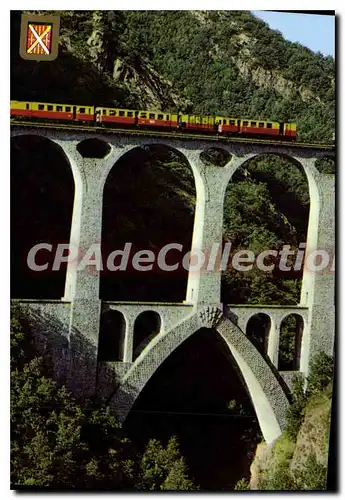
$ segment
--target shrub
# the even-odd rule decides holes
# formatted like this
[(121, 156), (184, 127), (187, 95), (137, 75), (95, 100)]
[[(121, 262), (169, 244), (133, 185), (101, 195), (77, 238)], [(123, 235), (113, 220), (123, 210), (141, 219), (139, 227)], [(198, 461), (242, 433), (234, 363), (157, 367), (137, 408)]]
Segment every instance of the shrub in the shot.
[(308, 380), (308, 391), (307, 389), (308, 396), (313, 395), (325, 389), (332, 383), (333, 375), (333, 358), (329, 356), (323, 352), (316, 354), (311, 362), (310, 369)]
[(286, 417), (287, 421), (286, 432), (287, 436), (291, 439), (296, 439), (297, 435), (304, 417), (304, 412), (306, 405), (307, 400), (306, 396), (304, 392), (304, 377), (296, 375), (293, 380), (293, 389), (292, 393), (293, 401), (287, 411)]
[(234, 488), (234, 490), (250, 490), (250, 486), (249, 481), (245, 478), (241, 478), (243, 479), (238, 480)]

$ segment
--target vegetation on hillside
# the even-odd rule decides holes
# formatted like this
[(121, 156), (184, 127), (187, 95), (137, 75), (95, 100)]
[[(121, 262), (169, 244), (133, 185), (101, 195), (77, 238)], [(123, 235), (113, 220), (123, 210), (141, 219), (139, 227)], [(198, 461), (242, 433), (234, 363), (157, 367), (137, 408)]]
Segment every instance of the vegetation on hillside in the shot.
[(18, 55), (20, 13), (13, 13), (11, 50), (12, 98), (91, 103), (107, 102), (126, 107), (151, 107), (175, 111), (179, 109), (198, 114), (215, 114), (264, 119), (297, 121), (300, 140), (330, 141), (334, 130), (335, 110), (334, 104), (335, 68), (333, 58), (316, 54), (299, 44), (286, 41), (279, 32), (271, 30), (265, 22), (244, 11), (58, 11), (61, 18), (61, 45), (59, 59), (50, 63), (35, 63), (21, 60)]
[(287, 425), (282, 435), (274, 444), (271, 450), (267, 450), (266, 458), (262, 457), (255, 470), (256, 478), (252, 477), (250, 486), (248, 481), (244, 478), (237, 483), (236, 489), (275, 490), (281, 491), (288, 490), (326, 490), (327, 486), (328, 454), (331, 411), (333, 371), (333, 359), (323, 353), (318, 353), (313, 359), (311, 364), (307, 392), (303, 390), (304, 382), (303, 378), (296, 376), (294, 382), (293, 401), (287, 412)]
[(86, 401), (82, 404), (76, 402), (63, 386), (59, 388), (51, 377), (48, 369), (42, 358), (37, 357), (24, 318), (18, 309), (13, 309), (13, 316), (11, 322), (11, 480), (12, 488), (20, 489), (41, 488), (87, 490), (91, 489), (152, 491), (157, 490), (195, 490), (193, 483), (187, 476), (185, 462), (179, 451), (177, 439), (172, 437), (165, 448), (158, 440), (150, 440), (143, 454), (139, 454), (126, 436), (109, 408), (103, 405), (101, 401)]

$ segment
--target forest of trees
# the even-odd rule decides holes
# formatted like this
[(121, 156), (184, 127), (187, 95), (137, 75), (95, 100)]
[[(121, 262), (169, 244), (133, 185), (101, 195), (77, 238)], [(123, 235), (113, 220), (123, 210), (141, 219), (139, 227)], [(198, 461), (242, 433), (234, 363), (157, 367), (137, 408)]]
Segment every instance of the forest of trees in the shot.
[(198, 489), (188, 477), (185, 462), (179, 451), (179, 444), (173, 436), (165, 448), (159, 441), (153, 439), (148, 442), (144, 453), (140, 454), (124, 433), (110, 409), (99, 400), (85, 401), (79, 405), (63, 386), (58, 386), (53, 380), (49, 367), (43, 358), (39, 357), (33, 345), (26, 318), (17, 307), (12, 307), (11, 316), (11, 483), (13, 488), (22, 489), (42, 488), (83, 490), (88, 489), (134, 491), (149, 490), (193, 490)]

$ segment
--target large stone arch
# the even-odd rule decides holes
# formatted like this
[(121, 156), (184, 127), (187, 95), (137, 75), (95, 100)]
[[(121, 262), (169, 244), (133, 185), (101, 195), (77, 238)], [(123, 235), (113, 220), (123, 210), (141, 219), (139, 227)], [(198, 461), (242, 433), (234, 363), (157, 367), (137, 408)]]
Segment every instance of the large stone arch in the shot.
[(207, 308), (192, 315), (166, 334), (158, 334), (142, 352), (125, 376), (112, 399), (111, 403), (118, 415), (120, 420), (124, 421), (134, 402), (147, 382), (162, 363), (182, 342), (188, 338), (201, 327), (214, 328), (224, 339), (237, 363), (251, 397), (265, 441), (269, 443), (275, 440), (281, 433), (285, 425), (285, 415), (289, 402), (276, 376), (266, 361), (241, 330), (221, 313), (218, 308)]
[[(179, 264), (178, 270), (169, 273), (158, 265), (158, 256), (161, 249), (169, 244), (182, 244), (183, 248), (182, 252), (175, 247), (168, 251), (165, 258), (169, 266), (174, 265), (191, 248), (195, 215), (195, 176), (191, 164), (186, 156), (179, 149), (167, 144), (150, 143), (133, 146), (126, 146), (116, 152), (112, 165), (108, 164), (107, 171), (102, 174), (102, 254), (109, 256), (114, 251), (126, 249), (126, 244), (130, 244), (128, 264), (126, 271), (116, 283), (112, 281), (125, 269), (121, 269), (115, 276), (116, 269), (104, 268), (100, 276), (100, 297), (107, 300), (154, 301), (182, 302), (185, 298), (187, 286), (188, 272)], [(143, 281), (143, 272), (133, 265), (133, 257), (137, 252), (149, 250), (151, 260), (153, 251), (153, 261), (146, 263), (146, 267), (152, 267), (145, 274), (145, 278), (150, 280), (150, 294), (148, 298)], [(174, 285), (170, 287), (167, 298), (161, 292), (167, 277), (174, 280)], [(114, 267), (119, 263), (119, 254), (114, 261)], [(178, 175), (181, 171), (186, 173), (186, 178)], [(173, 155), (174, 159), (169, 163), (168, 158)], [(179, 289), (175, 298), (174, 289)], [(145, 260), (146, 253), (141, 257)]]
[[(29, 245), (32, 249), (35, 244), (46, 244), (50, 246), (37, 251), (34, 260), (41, 265), (49, 264), (47, 270), (27, 272), (33, 276), (27, 280), (32, 281), (32, 287), (28, 296), (24, 289), (19, 298), (61, 299), (64, 295), (67, 279), (67, 263), (63, 263), (56, 269), (52, 269), (58, 245), (64, 245), (63, 255), (67, 255), (67, 250), (70, 240), (74, 207), (74, 203), (80, 189), (80, 173), (59, 142), (38, 133), (25, 133), (17, 130), (11, 137), (11, 158), (13, 162), (10, 173), (15, 177), (11, 179), (12, 203), (12, 239), (14, 254), (12, 254), (14, 269), (18, 264), (18, 256), (16, 252), (21, 245), (15, 240), (19, 225), (23, 226), (18, 236), (25, 246)], [(19, 280), (16, 271), (12, 276), (12, 295), (17, 296), (16, 284)], [(20, 205), (25, 214), (17, 216), (15, 212)], [(28, 247), (19, 251), (24, 252), (20, 257), (26, 260)], [(20, 191), (19, 196), (23, 195), (27, 197), (26, 201), (18, 199), (18, 188)], [(24, 235), (27, 228), (31, 234), (25, 239)], [(24, 272), (28, 267), (28, 263), (22, 268)], [(38, 190), (35, 196), (33, 189)], [(46, 279), (42, 273), (47, 273)]]
[[(293, 150), (290, 154), (268, 149), (267, 150), (246, 154), (248, 155), (234, 157), (233, 161), (228, 166), (229, 173), (227, 186), (224, 189), (224, 201), (225, 203), (226, 190), (234, 176), (239, 170), (254, 160), (266, 157), (280, 157), (297, 167), (299, 171), (303, 174), (306, 179), (308, 186), (309, 203), (308, 224), (307, 229), (306, 248), (302, 247), (306, 254), (316, 248), (318, 233), (320, 205), (320, 194), (318, 184), (319, 173), (315, 167), (314, 163), (316, 159), (304, 158), (293, 154)], [(299, 304), (307, 305), (311, 303), (312, 278), (301, 270), (303, 274), (300, 298)]]

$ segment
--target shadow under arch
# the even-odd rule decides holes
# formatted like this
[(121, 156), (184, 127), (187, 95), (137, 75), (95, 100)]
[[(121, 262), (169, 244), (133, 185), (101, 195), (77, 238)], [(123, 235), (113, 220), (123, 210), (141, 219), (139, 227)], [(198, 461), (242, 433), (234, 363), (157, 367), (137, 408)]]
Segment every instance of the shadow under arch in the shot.
[(272, 325), (271, 319), (269, 315), (264, 313), (257, 313), (250, 317), (247, 323), (246, 328), (246, 335), (253, 343), (257, 348), (261, 354), (265, 356), (267, 353), (269, 333)]
[[(262, 251), (273, 250), (279, 252), (285, 245), (289, 245), (296, 253), (301, 243), (309, 242), (311, 222), (316, 223), (319, 195), (315, 177), (318, 173), (302, 159), (298, 159), (286, 154), (270, 152), (253, 155), (235, 169), (226, 190), (224, 204), (223, 244), (232, 243), (231, 256), (239, 250), (251, 250), (256, 258)], [(227, 303), (244, 303), (253, 302), (271, 304), (295, 304), (300, 302), (300, 292), (303, 275), (303, 265), (298, 269), (282, 270), (279, 266), (278, 254), (276, 258), (270, 257), (263, 260), (266, 265), (274, 264), (274, 269), (265, 271), (258, 268), (255, 261), (252, 267), (253, 271), (239, 272), (231, 266), (222, 273), (222, 302)], [(254, 274), (262, 285), (255, 287), (251, 286)], [(310, 209), (311, 205), (315, 207), (313, 217)], [(292, 286), (288, 280), (292, 280), (296, 283)]]
[(241, 375), (224, 339), (212, 328), (199, 328), (170, 354), (155, 372), (143, 389), (133, 406), (124, 424), (126, 432), (136, 444), (144, 447), (149, 439), (156, 438), (165, 443), (173, 435), (177, 437), (187, 463), (190, 475), (201, 488), (217, 490), (232, 489), (237, 480), (249, 475), (250, 460), (257, 444), (262, 438), (254, 409)]
[(137, 358), (148, 343), (160, 332), (162, 323), (160, 315), (154, 311), (142, 311), (137, 317), (134, 323), (133, 334), (133, 361)]
[(300, 363), (302, 343), (303, 334), (305, 327), (304, 318), (298, 314), (288, 314), (282, 319), (280, 327), (279, 345), (278, 371), (298, 371), (300, 368)]
[(112, 310), (108, 310), (103, 313), (101, 317), (99, 338), (98, 357), (98, 361), (109, 361), (114, 362), (123, 360), (124, 352), (124, 346), (126, 326), (126, 322), (124, 316), (120, 311)]
[[(11, 137), (11, 298), (60, 299), (64, 296), (67, 264), (62, 262), (58, 270), (52, 270), (57, 244), (69, 244), (74, 200), (75, 184), (71, 165), (62, 148), (50, 139), (37, 135), (24, 134)], [(35, 265), (48, 267), (40, 271), (29, 268), (27, 260), (29, 252), (34, 246), (42, 243), (50, 245), (47, 250), (39, 249), (34, 257)]]
[[(117, 300), (163, 302), (182, 302), (186, 295), (188, 273), (181, 264), (183, 255), (191, 249), (195, 207), (195, 183), (192, 168), (184, 155), (172, 147), (158, 144), (151, 144), (133, 148), (123, 154), (115, 163), (105, 179), (103, 194), (102, 243), (102, 255), (108, 257), (114, 250), (119, 252), (101, 272), (100, 283), (100, 298), (107, 300)], [(167, 266), (179, 265), (176, 271), (162, 270), (158, 264), (158, 255), (163, 248), (170, 244), (181, 245), (183, 250), (173, 248), (166, 253), (165, 260)], [(145, 250), (149, 252), (141, 255), (141, 262), (133, 263), (133, 257), (137, 252)], [(121, 258), (121, 252), (127, 249), (126, 242), (129, 246), (128, 253)]]
[[(269, 443), (279, 437), (285, 425), (285, 416), (289, 403), (284, 391), (271, 367), (257, 349), (237, 326), (219, 312), (219, 319), (212, 326), (224, 340), (239, 369), (251, 398), (265, 441)], [(151, 342), (149, 348), (143, 351), (126, 374), (116, 392), (109, 402), (116, 412), (120, 420), (124, 421), (137, 398), (154, 373), (171, 353), (195, 332), (200, 329), (200, 322), (198, 313), (192, 315), (169, 332), (158, 334)]]

